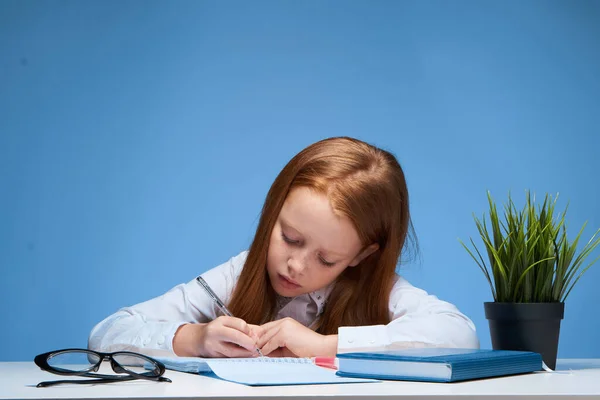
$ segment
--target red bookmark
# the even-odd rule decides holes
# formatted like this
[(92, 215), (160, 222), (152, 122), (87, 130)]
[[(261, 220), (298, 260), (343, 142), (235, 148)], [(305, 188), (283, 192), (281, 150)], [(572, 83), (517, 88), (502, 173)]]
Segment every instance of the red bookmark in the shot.
[(338, 369), (335, 362), (335, 357), (315, 357), (313, 358), (315, 366), (316, 365), (322, 367), (336, 370)]

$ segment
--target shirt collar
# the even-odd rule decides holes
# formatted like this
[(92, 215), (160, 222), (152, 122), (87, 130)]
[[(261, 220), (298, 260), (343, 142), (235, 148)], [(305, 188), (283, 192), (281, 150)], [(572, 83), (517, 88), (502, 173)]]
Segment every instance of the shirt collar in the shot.
[(323, 311), (326, 303), (330, 294), (334, 287), (334, 283), (332, 283), (324, 288), (308, 293), (309, 297), (317, 304), (317, 315), (320, 315)]

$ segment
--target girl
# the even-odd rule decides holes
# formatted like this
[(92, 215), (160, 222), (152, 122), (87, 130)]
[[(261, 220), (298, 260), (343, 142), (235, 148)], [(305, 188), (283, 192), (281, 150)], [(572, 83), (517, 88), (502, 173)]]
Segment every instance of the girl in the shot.
[(162, 296), (121, 310), (94, 326), (89, 338), (89, 348), (101, 351), (129, 350), (155, 356), (255, 357), (257, 347), (265, 356), (334, 356), (337, 352), (362, 351), (425, 346), (475, 348), (479, 346), (473, 323), (454, 306), (412, 286), (395, 272), (411, 226), (407, 188), (403, 172), (396, 158), (388, 152), (353, 138), (341, 137), (322, 140), (309, 146), (294, 157), (279, 174), (267, 194), (254, 239), (249, 249), (201, 275), (236, 317), (219, 316), (218, 310), (196, 280), (176, 286)]

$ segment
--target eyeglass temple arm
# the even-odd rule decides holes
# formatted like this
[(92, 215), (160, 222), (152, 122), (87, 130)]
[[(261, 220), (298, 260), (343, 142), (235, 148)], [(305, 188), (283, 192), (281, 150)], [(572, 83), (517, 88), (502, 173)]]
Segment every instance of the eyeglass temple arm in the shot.
[[(129, 377), (119, 377), (118, 379), (112, 378), (111, 379), (107, 378), (92, 379), (82, 380), (66, 380), (46, 381), (38, 383), (35, 387), (47, 387), (56, 385), (61, 384), (90, 384), (113, 383), (132, 380), (141, 379), (146, 379), (146, 378), (139, 378), (131, 376)], [(161, 382), (166, 382), (170, 383), (172, 382), (169, 378), (163, 377), (158, 377), (156, 378), (148, 378), (150, 380)]]

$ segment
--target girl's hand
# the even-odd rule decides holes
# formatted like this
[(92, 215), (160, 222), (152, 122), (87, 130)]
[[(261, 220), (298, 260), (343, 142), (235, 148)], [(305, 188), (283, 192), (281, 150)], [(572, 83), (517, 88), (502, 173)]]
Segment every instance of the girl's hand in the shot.
[(182, 325), (177, 331), (173, 340), (173, 348), (175, 353), (179, 356), (210, 357), (252, 357), (257, 355), (256, 348), (256, 344), (258, 337), (256, 333), (259, 327), (253, 326), (238, 318), (226, 316), (221, 316), (208, 323), (190, 324)]
[(337, 349), (337, 335), (321, 335), (304, 326), (293, 319), (289, 317), (262, 325), (259, 339), (257, 344), (264, 356), (279, 357), (291, 356), (300, 357), (329, 356), (335, 356)]

